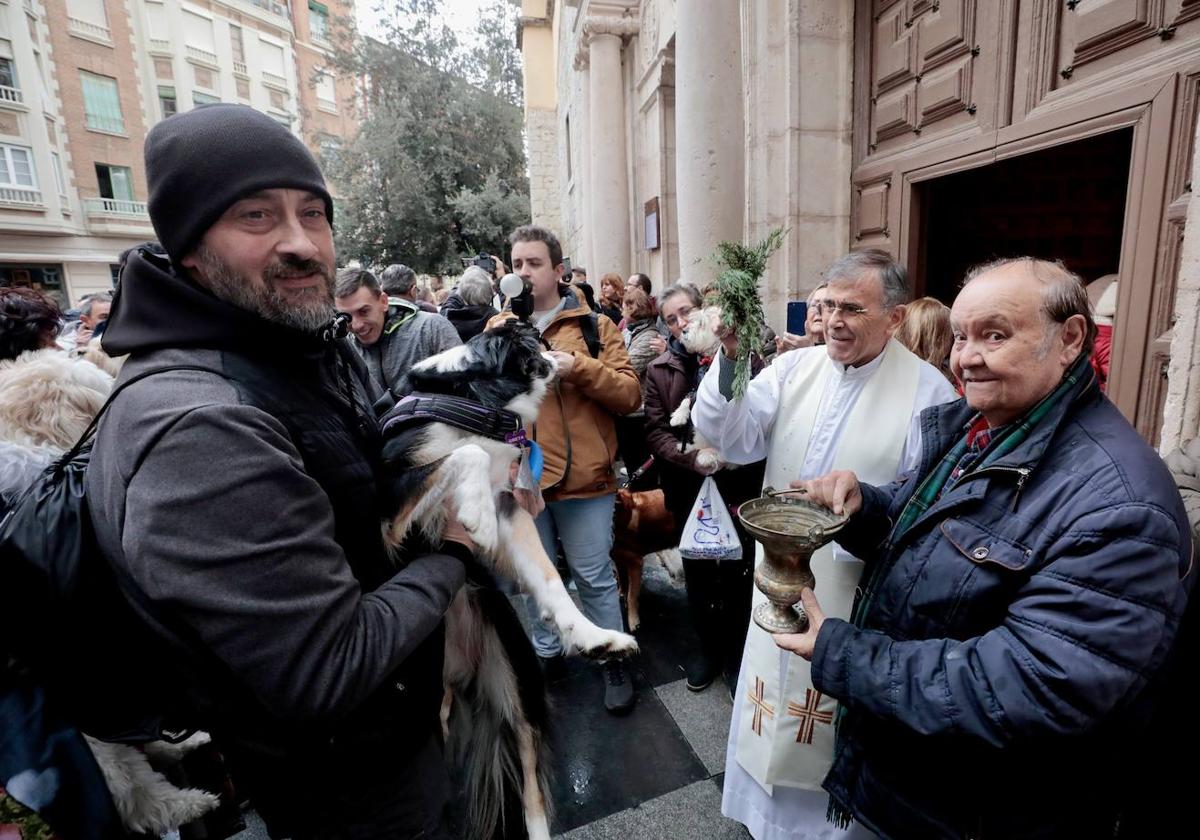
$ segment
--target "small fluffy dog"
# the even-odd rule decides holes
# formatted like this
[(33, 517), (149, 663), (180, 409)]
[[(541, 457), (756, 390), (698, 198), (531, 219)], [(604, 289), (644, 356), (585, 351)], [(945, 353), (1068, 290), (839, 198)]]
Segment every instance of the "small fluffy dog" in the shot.
[(96, 759), (117, 811), (126, 829), (137, 834), (163, 835), (174, 831), (216, 809), (220, 803), (219, 797), (209, 792), (193, 788), (177, 788), (160, 771), (164, 766), (179, 763), (188, 752), (209, 742), (208, 733), (198, 732), (179, 744), (157, 741), (146, 744), (141, 749), (128, 745), (102, 742), (85, 735), (88, 746)]
[[(451, 509), (476, 545), (476, 557), (491, 574), (514, 581), (539, 605), (543, 618), (556, 624), (566, 650), (594, 659), (622, 658), (637, 651), (637, 642), (629, 635), (596, 627), (576, 608), (538, 537), (533, 517), (514, 497), (513, 466), (520, 458), (525, 429), (532, 425), (557, 370), (533, 328), (515, 321), (474, 337), (466, 344), (420, 362), (408, 373), (409, 394), (384, 418), (384, 458), (393, 474), (391, 490), (399, 511), (384, 524), (386, 543), (395, 549), (414, 528), (436, 545)], [(442, 712), (451, 763), (462, 772), (465, 789), (467, 836), (477, 838), (527, 834), (531, 840), (549, 840), (549, 831), (543, 767), (545, 700), (535, 656), (506, 599), (480, 574), (474, 573), (448, 609), (445, 676), (448, 700)], [(519, 830), (508, 823), (521, 814), (525, 823)]]
[(23, 353), (15, 359), (0, 361), (0, 439), (26, 446), (49, 447), (64, 452), (74, 445), (105, 401), (112, 387), (112, 378), (90, 362), (70, 358), (56, 347)]
[[(691, 317), (681, 336), (681, 342), (686, 349), (702, 358), (714, 358), (721, 350), (721, 311), (719, 307), (711, 306), (701, 310), (698, 317)], [(690, 425), (690, 414), (696, 393), (694, 388), (683, 400), (670, 417), (669, 422), (672, 427), (682, 428)], [(680, 452), (686, 452), (696, 450), (713, 449), (712, 445), (692, 430), (690, 443), (680, 440)], [(720, 463), (718, 458), (710, 452), (702, 452), (697, 458), (696, 465), (707, 471), (714, 470)]]

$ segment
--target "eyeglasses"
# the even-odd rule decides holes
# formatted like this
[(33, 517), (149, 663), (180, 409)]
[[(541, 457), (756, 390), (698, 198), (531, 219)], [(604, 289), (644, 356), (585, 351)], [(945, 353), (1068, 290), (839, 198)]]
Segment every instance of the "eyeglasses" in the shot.
[(870, 317), (871, 311), (858, 304), (847, 302), (841, 302), (831, 299), (827, 299), (823, 301), (816, 301), (813, 306), (819, 314), (825, 315), (840, 312), (845, 319), (850, 320)]
[(678, 325), (681, 319), (686, 320), (689, 315), (694, 311), (693, 307), (685, 306), (676, 313), (664, 319), (668, 326), (673, 327)]

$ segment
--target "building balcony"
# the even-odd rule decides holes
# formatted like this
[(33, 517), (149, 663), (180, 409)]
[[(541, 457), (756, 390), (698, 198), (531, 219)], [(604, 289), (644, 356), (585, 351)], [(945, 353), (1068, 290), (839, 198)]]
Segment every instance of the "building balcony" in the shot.
[(188, 59), (199, 62), (217, 69), (219, 69), (218, 56), (214, 53), (194, 46), (188, 45), (186, 51)]
[(23, 94), (18, 88), (0, 85), (0, 107), (13, 105), (20, 106), (17, 110), (25, 110), (23, 103)]
[(148, 220), (148, 211), (146, 202), (115, 199), (99, 197), (83, 199), (84, 206), (89, 216), (104, 214), (114, 216), (140, 218)]
[(0, 206), (11, 208), (42, 210), (44, 206), (41, 191), (30, 188), (22, 187), (0, 186)]
[(111, 36), (107, 27), (69, 16), (68, 20), (70, 33), (75, 36), (110, 46), (112, 46)]
[(251, 5), (284, 18), (290, 19), (290, 10), (286, 3), (275, 0), (245, 0)]
[(145, 202), (96, 197), (82, 198), (82, 203), (90, 231), (99, 234), (131, 235), (153, 237), (153, 231)]
[(287, 0), (226, 0), (227, 4), (242, 8), (250, 15), (259, 19), (277, 26), (286, 21), (290, 26), (291, 16)]
[(238, 75), (248, 78), (248, 74), (247, 65), (241, 61), (233, 60), (233, 72)]
[(262, 76), (264, 84), (286, 91), (288, 90), (288, 86), (286, 77), (266, 71), (262, 71)]
[(149, 51), (153, 53), (168, 55), (173, 55), (173, 51), (171, 46), (171, 42), (167, 39), (164, 39), (148, 37)]

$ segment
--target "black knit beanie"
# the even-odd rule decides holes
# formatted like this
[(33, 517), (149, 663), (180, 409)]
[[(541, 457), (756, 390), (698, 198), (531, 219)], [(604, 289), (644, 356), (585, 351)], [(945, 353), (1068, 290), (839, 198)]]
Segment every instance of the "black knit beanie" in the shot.
[(145, 140), (145, 160), (149, 191), (149, 215), (158, 238), (174, 264), (178, 267), (209, 229), (234, 202), (257, 191), (274, 188), (304, 189), (323, 198), (331, 226), (333, 221), (333, 204), (316, 160), (300, 139), (271, 117), (246, 105), (224, 103), (201, 106), (163, 120), (152, 128)]

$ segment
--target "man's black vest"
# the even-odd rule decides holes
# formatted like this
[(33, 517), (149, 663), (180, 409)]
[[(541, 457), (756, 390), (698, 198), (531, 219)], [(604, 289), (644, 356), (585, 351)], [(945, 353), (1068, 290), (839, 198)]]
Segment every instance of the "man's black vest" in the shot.
[[(329, 498), (335, 521), (335, 537), (364, 593), (380, 586), (399, 570), (384, 548), (380, 522), (389, 511), (379, 492), (379, 432), (361, 386), (362, 364), (350, 346), (339, 340), (322, 359), (300, 354), (286, 360), (274, 353), (262, 361), (234, 352), (222, 353), (224, 371), (242, 401), (273, 416), (285, 427), (304, 464), (305, 470), (321, 487)], [(234, 750), (245, 763), (257, 764), (255, 775), (276, 775), (294, 758), (296, 772), (312, 772), (311, 760), (329, 762), (325, 772), (334, 772), (345, 760), (356, 764), (386, 756), (393, 761), (424, 745), (436, 729), (442, 696), (443, 628), (438, 626), (364, 703), (343, 721), (318, 730), (309, 725), (293, 730), (263, 719), (261, 711), (243, 707), (218, 716), (237, 726), (231, 734), (242, 748)]]

